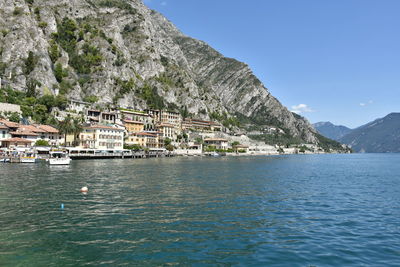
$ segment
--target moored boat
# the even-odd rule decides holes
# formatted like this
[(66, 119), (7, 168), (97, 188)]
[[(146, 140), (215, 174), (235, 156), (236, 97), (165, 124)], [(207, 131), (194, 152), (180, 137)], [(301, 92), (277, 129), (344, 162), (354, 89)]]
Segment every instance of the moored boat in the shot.
[(48, 161), (49, 164), (52, 165), (69, 165), (71, 161), (71, 159), (66, 152), (60, 151), (53, 151), (51, 152), (50, 153), (50, 157)]
[(37, 159), (37, 155), (35, 153), (31, 152), (27, 152), (23, 154), (20, 157), (20, 163), (35, 163)]

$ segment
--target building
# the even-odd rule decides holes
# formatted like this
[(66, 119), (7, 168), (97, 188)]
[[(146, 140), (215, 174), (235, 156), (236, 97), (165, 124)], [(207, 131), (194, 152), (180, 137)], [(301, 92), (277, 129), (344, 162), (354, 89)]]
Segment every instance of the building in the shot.
[(126, 129), (128, 133), (128, 134), (133, 133), (143, 132), (144, 130), (144, 123), (139, 121), (136, 121), (125, 119), (124, 118), (123, 122)]
[(32, 141), (23, 138), (13, 137), (15, 138), (11, 138), (2, 140), (1, 145), (1, 147), (11, 148), (20, 147), (30, 147), (32, 143)]
[(83, 127), (83, 131), (79, 135), (79, 147), (84, 148), (110, 150), (122, 150), (124, 141), (124, 129), (110, 126), (96, 125), (87, 126)]
[(87, 114), (88, 122), (91, 123), (96, 123), (111, 124), (115, 124), (117, 119), (117, 114), (113, 112), (104, 112), (97, 110), (89, 109), (88, 111), (87, 109)]
[(126, 144), (133, 145), (137, 145), (143, 148), (159, 148), (159, 135), (157, 134), (145, 132), (141, 132), (137, 133), (131, 133), (128, 137), (126, 141)]
[(173, 125), (168, 123), (162, 123), (158, 125), (157, 126), (157, 130), (161, 133), (163, 138), (165, 139), (168, 138), (174, 141), (175, 140), (177, 139), (177, 135), (181, 132)]
[(122, 121), (127, 120), (131, 121), (135, 121), (143, 123), (143, 127), (144, 131), (151, 131), (155, 130), (155, 124), (153, 116), (144, 112), (132, 110), (122, 109), (120, 109), (118, 119)]
[(92, 104), (88, 102), (81, 101), (73, 99), (70, 99), (68, 102), (68, 110), (74, 111), (77, 113), (86, 114), (89, 109), (91, 108)]
[(249, 151), (249, 146), (245, 145), (237, 144), (239, 145), (235, 145), (234, 144), (233, 149), (236, 153), (248, 153)]
[(175, 127), (179, 128), (180, 130), (182, 123), (182, 117), (180, 113), (176, 112), (161, 110), (157, 110), (147, 109), (149, 110), (145, 110), (148, 114), (152, 115), (156, 124), (160, 124), (164, 123), (171, 124)]
[(10, 129), (1, 122), (0, 123), (0, 145), (2, 145), (2, 141), (7, 139), (11, 138), (11, 136), (9, 132), (10, 132)]
[(5, 120), (0, 120), (0, 142), (2, 139), (17, 138), (21, 138), (26, 139), (34, 143), (38, 140), (43, 140), (47, 141), (50, 145), (55, 146), (60, 145), (63, 141), (63, 137), (58, 130), (51, 126), (47, 125), (36, 124), (28, 125), (23, 125), (18, 123), (12, 122)]
[(10, 134), (12, 138), (17, 138), (29, 140), (31, 143), (35, 143), (35, 142), (40, 139), (38, 138), (39, 134), (32, 132), (31, 130), (24, 127), (20, 127), (22, 128), (19, 128), (15, 131), (11, 131)]
[(224, 150), (228, 149), (228, 141), (227, 139), (219, 138), (208, 138), (204, 139), (204, 145), (209, 146), (215, 147), (217, 149), (224, 149)]
[(196, 119), (186, 118), (182, 123), (182, 129), (185, 130), (190, 130), (206, 132), (209, 131), (209, 132), (220, 131), (222, 130), (222, 125), (212, 121), (205, 121)]

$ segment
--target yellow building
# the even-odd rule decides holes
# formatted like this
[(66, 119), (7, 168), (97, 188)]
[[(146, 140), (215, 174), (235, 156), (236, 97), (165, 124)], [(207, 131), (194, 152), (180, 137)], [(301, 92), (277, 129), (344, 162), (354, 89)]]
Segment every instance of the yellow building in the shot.
[(130, 120), (125, 119), (124, 121), (123, 119), (124, 125), (125, 127), (128, 133), (128, 134), (133, 133), (143, 132), (144, 130), (144, 124), (143, 122)]
[(143, 148), (158, 148), (159, 146), (159, 139), (157, 134), (148, 133), (144, 132), (140, 132), (140, 133), (131, 133), (125, 141), (126, 144), (131, 145), (137, 145)]

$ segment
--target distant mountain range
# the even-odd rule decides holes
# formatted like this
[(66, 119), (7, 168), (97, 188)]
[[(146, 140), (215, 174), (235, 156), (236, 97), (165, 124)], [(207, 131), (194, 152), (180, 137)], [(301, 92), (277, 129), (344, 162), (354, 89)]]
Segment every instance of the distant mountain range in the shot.
[[(334, 139), (344, 144), (350, 145), (354, 152), (371, 153), (400, 152), (400, 113), (391, 113), (386, 116), (352, 130), (344, 126), (336, 126), (329, 122), (322, 122), (314, 124), (315, 129), (321, 134), (329, 138)], [(343, 133), (347, 131), (344, 135)]]
[(319, 122), (314, 124), (313, 123), (314, 128), (321, 134), (324, 136), (337, 141), (344, 136), (352, 131), (351, 129), (345, 126), (339, 125), (335, 125), (330, 122)]

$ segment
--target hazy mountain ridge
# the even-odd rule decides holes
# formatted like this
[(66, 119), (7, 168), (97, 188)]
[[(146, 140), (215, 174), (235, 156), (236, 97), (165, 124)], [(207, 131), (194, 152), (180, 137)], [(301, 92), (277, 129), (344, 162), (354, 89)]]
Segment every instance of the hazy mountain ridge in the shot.
[(400, 113), (391, 113), (384, 117), (359, 127), (353, 130), (348, 134), (339, 139), (340, 142), (350, 145), (355, 152), (379, 153), (392, 152), (400, 152)]
[[(214, 119), (233, 127), (240, 123), (241, 127), (250, 126), (262, 128), (266, 126), (277, 126), (302, 139), (306, 142), (317, 143), (318, 138), (312, 126), (303, 118), (293, 114), (271, 95), (246, 64), (230, 58), (225, 57), (203, 42), (186, 36), (164, 17), (158, 13), (149, 9), (139, 0), (124, 1), (120, 0), (62, 0), (22, 1), (0, 0), (0, 75), (7, 77), (12, 87), (25, 91), (29, 82), (37, 81), (41, 92), (62, 93), (74, 98), (81, 99), (88, 96), (97, 96), (100, 104), (107, 105), (112, 104), (124, 107), (132, 106), (139, 109), (149, 107), (162, 107), (183, 111), (186, 107), (188, 112), (200, 118)], [(31, 57), (33, 64), (29, 66)]]
[(352, 131), (353, 130), (345, 126), (339, 125), (335, 125), (330, 122), (319, 122), (313, 124), (314, 128), (321, 134), (326, 137), (337, 141), (344, 136)]

